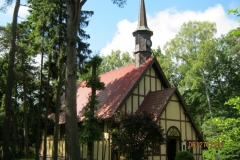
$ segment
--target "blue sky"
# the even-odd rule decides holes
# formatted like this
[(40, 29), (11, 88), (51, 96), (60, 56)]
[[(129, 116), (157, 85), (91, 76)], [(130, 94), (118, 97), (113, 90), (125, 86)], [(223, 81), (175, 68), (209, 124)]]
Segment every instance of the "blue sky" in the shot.
[[(191, 0), (145, 0), (145, 3), (149, 28), (153, 31), (154, 35), (152, 38), (153, 44), (153, 49), (160, 45), (163, 49), (164, 44), (176, 35), (183, 23), (191, 20), (215, 22), (218, 32), (216, 36), (220, 36), (221, 34), (225, 34), (231, 29), (235, 28), (239, 25), (235, 16), (230, 16), (227, 14), (227, 10), (233, 8), (240, 7), (240, 0), (203, 0), (199, 1)], [(90, 10), (94, 11), (94, 15), (90, 19), (90, 25), (85, 29), (91, 37), (91, 39), (87, 41), (91, 44), (90, 47), (94, 53), (99, 52), (104, 55), (112, 53), (110, 51), (119, 49), (123, 51), (133, 52), (134, 48), (134, 39), (131, 34), (135, 30), (137, 23), (139, 8), (139, 0), (129, 0), (123, 9), (113, 5), (111, 0), (88, 0), (82, 10)], [(10, 7), (7, 13), (0, 13), (1, 20), (0, 25), (4, 25), (12, 20), (12, 13), (13, 7)], [(20, 17), (24, 18), (27, 13), (27, 8), (21, 7), (20, 12)], [(5, 0), (0, 0), (0, 4), (1, 6)]]

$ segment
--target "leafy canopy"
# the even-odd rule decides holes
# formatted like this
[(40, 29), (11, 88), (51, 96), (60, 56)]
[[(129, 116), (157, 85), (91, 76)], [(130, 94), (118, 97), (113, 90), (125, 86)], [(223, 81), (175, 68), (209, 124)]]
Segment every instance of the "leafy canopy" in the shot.
[(174, 160), (194, 160), (194, 157), (192, 153), (188, 151), (179, 151), (179, 153), (178, 151)]
[(115, 152), (117, 152), (120, 154), (124, 154), (126, 159), (129, 160), (140, 160), (146, 158), (149, 154), (147, 150), (148, 147), (152, 148), (155, 143), (157, 143), (160, 145), (165, 143), (165, 139), (164, 137), (163, 130), (161, 126), (157, 125), (152, 114), (144, 113), (124, 113), (118, 112), (114, 117), (110, 126), (110, 130), (112, 138), (112, 144)]

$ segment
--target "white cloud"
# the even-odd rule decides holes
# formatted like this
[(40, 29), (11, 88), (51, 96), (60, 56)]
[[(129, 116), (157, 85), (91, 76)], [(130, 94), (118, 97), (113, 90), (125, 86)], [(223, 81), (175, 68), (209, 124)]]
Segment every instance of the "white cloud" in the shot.
[[(218, 37), (222, 34), (226, 34), (232, 29), (236, 28), (238, 25), (237, 21), (230, 19), (227, 15), (227, 11), (224, 11), (223, 6), (219, 4), (213, 7), (210, 7), (204, 11), (179, 11), (174, 8), (170, 8), (159, 12), (155, 15), (151, 17), (147, 15), (148, 22), (148, 26), (153, 32), (152, 40), (153, 44), (152, 48), (157, 48), (159, 45), (162, 49), (166, 42), (173, 38), (177, 34), (181, 27), (184, 22), (193, 21), (208, 21), (216, 23), (217, 32), (216, 36)], [(138, 22), (130, 22), (127, 20), (121, 20), (117, 25), (118, 30), (111, 42), (108, 42), (105, 47), (101, 50), (101, 54), (109, 54), (112, 50), (116, 50), (127, 51), (131, 54), (134, 50), (134, 39), (132, 33), (136, 28)]]
[[(10, 23), (12, 22), (13, 13), (15, 5), (15, 1), (13, 1), (12, 5), (7, 7), (6, 13), (0, 13), (4, 16), (4, 20)], [(29, 16), (28, 7), (24, 6), (20, 6), (20, 8), (18, 14), (18, 21), (21, 21), (25, 19), (28, 14)], [(0, 6), (4, 6), (2, 5), (4, 4), (2, 0), (0, 3)]]
[(113, 39), (109, 44), (109, 42), (107, 43), (105, 48), (102, 49), (101, 54), (105, 55), (107, 53), (111, 53), (112, 50), (116, 51), (114, 50), (128, 51), (131, 53), (134, 49), (134, 39), (132, 35), (132, 32), (136, 29), (137, 23), (138, 22), (134, 22), (132, 23), (125, 19), (125, 20), (120, 21), (117, 25), (118, 30)]
[(29, 8), (25, 6), (21, 6), (19, 12), (19, 17), (23, 18), (23, 19), (27, 18), (25, 17), (29, 15), (29, 10), (28, 12)]

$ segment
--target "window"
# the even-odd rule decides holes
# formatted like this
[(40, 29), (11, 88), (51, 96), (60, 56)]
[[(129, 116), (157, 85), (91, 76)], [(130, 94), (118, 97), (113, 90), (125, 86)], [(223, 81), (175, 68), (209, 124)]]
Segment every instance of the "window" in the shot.
[(180, 137), (180, 133), (178, 129), (179, 128), (177, 128), (173, 126), (169, 128), (167, 134), (168, 137)]
[(153, 155), (159, 155), (160, 153), (160, 144), (158, 143), (154, 143), (153, 146)]

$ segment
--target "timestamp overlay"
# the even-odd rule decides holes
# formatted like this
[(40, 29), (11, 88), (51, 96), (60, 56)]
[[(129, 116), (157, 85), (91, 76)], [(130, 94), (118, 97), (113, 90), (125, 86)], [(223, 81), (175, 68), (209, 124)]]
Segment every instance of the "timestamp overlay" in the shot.
[(188, 142), (188, 148), (207, 148), (205, 147), (212, 148), (223, 148), (224, 146), (224, 142)]

